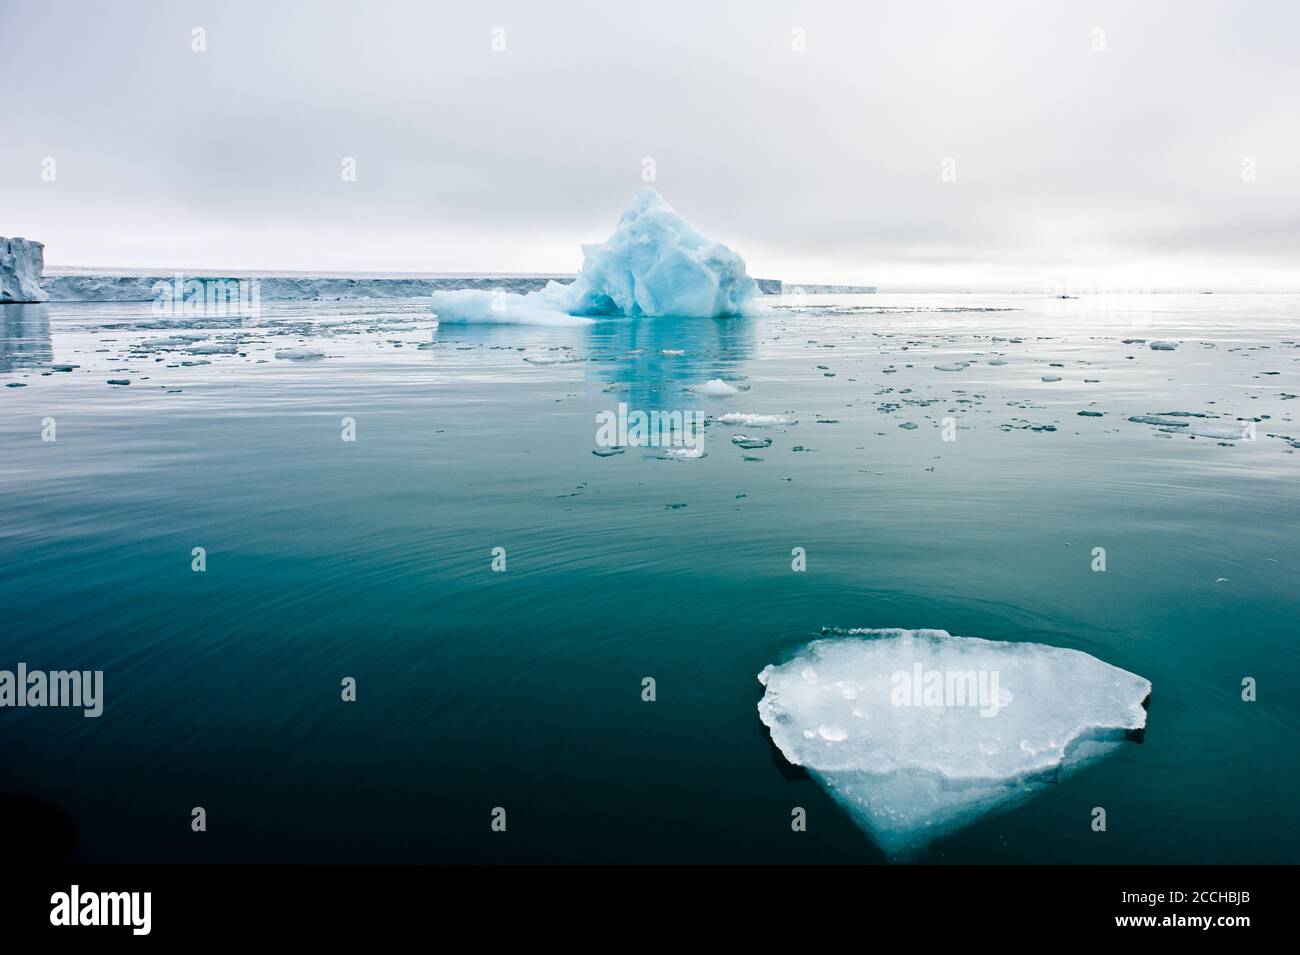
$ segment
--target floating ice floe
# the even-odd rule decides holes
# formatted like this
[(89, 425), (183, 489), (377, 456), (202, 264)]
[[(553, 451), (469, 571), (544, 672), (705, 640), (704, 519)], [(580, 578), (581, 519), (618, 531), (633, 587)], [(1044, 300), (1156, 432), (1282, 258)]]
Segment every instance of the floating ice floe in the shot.
[(757, 710), (783, 757), (815, 778), (890, 855), (905, 855), (989, 812), (1010, 807), (1114, 750), (1144, 730), (1151, 685), (1147, 680), (1079, 651), (1030, 643), (1008, 643), (953, 636), (943, 630), (848, 630), (849, 636), (813, 641), (785, 663), (767, 666), (757, 677), (766, 689)]
[(690, 460), (702, 458), (705, 454), (702, 443), (690, 447), (676, 447), (664, 448), (661, 453), (660, 457), (671, 460)]
[(739, 393), (739, 389), (721, 379), (712, 379), (701, 385), (696, 386), (692, 389), (695, 393), (712, 397), (727, 397)]
[(965, 370), (970, 364), (966, 362), (956, 362), (952, 363), (937, 364), (933, 367), (937, 370), (948, 372), (959, 372)]
[(744, 260), (728, 247), (705, 238), (684, 220), (652, 187), (640, 190), (624, 212), (613, 235), (603, 243), (582, 246), (585, 261), (575, 281), (567, 285), (552, 281), (542, 290), (521, 294), (498, 291), (466, 290), (433, 293), (432, 308), (442, 322), (548, 325), (584, 324), (593, 317), (622, 316), (672, 316), (690, 318), (715, 318), (742, 314), (758, 291), (756, 282), (746, 274)]
[(582, 363), (587, 360), (584, 356), (566, 355), (560, 355), (558, 356), (526, 356), (523, 360), (528, 363), (538, 365), (556, 365), (563, 364)]
[(1054, 382), (1058, 382), (1062, 380), (1060, 376), (1051, 374), (1041, 376), (1041, 381), (1049, 383)]
[(275, 359), (297, 360), (301, 361), (306, 360), (317, 360), (325, 357), (323, 352), (318, 350), (305, 347), (294, 348), (279, 350), (274, 353)]
[(731, 412), (721, 415), (716, 419), (719, 423), (727, 425), (738, 425), (750, 427), (770, 427), (798, 423), (792, 420), (776, 415), (769, 415)]
[(1151, 350), (1174, 351), (1178, 347), (1178, 343), (1167, 341), (1153, 341), (1149, 343), (1149, 347)]
[(743, 449), (749, 450), (762, 449), (772, 446), (773, 438), (765, 437), (756, 438), (744, 435), (734, 435), (732, 438), (732, 443)]

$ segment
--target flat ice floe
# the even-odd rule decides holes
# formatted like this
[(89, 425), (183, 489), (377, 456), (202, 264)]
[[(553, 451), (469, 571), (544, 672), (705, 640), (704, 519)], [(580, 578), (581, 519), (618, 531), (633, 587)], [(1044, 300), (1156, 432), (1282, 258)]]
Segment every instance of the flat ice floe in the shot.
[(612, 236), (606, 242), (582, 246), (585, 261), (573, 284), (551, 281), (545, 288), (525, 294), (481, 290), (435, 291), (431, 308), (443, 322), (548, 325), (585, 324), (593, 316), (673, 316), (687, 318), (716, 318), (741, 314), (757, 293), (757, 283), (747, 275), (744, 260), (728, 247), (705, 238), (689, 224), (650, 186), (639, 191), (623, 214)]
[(784, 757), (813, 776), (890, 855), (905, 855), (993, 810), (1011, 807), (1083, 766), (1119, 748), (1130, 734), (1145, 727), (1150, 681), (1079, 651), (1029, 643), (1010, 643), (952, 636), (943, 630), (848, 630), (849, 635), (813, 641), (785, 663), (767, 666), (757, 677), (766, 689), (758, 713)]
[(798, 423), (790, 419), (777, 415), (771, 415), (731, 412), (719, 416), (716, 420), (720, 423), (728, 425), (742, 425), (750, 427), (770, 427)]

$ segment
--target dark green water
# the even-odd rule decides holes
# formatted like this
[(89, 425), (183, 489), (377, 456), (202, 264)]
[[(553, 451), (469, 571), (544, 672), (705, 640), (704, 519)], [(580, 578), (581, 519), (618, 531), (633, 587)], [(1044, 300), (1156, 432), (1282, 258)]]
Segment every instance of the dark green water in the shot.
[[(1039, 296), (910, 296), (827, 299), (816, 308), (733, 322), (621, 321), (580, 329), (432, 328), (415, 303), (314, 303), (269, 307), (261, 322), (212, 331), (243, 354), (198, 356), (139, 342), (162, 335), (146, 306), (4, 306), (0, 381), (28, 385), (0, 392), (0, 665), (105, 670), (105, 715), (86, 720), (79, 710), (0, 710), (0, 791), (29, 793), (61, 807), (77, 822), (79, 861), (883, 861), (883, 856), (827, 795), (778, 757), (757, 717), (758, 672), (830, 627), (938, 627), (956, 634), (1075, 647), (1152, 680), (1147, 737), (1015, 810), (987, 817), (933, 845), (920, 862), (1300, 862), (1298, 512), (1300, 467), (1293, 395), (1300, 393), (1300, 297), (1151, 296), (1140, 313), (1064, 308)], [(799, 424), (767, 431), (773, 447), (744, 453), (729, 440), (748, 429), (711, 425), (701, 460), (663, 461), (649, 450), (594, 457), (595, 414), (624, 400), (633, 406), (783, 414)], [(1257, 440), (1223, 443), (1128, 422), (1126, 417), (1179, 410), (1257, 419)], [(717, 377), (749, 388), (732, 398), (701, 398), (685, 389)], [(275, 360), (273, 351), (305, 343), (326, 351), (321, 362)], [(1121, 342), (1132, 337), (1182, 340), (1174, 353)], [(808, 808), (808, 832), (790, 831), (792, 806)], [(208, 832), (190, 832), (193, 806), (207, 808)], [(1108, 832), (1090, 830), (1092, 807), (1107, 808)], [(489, 831), (495, 806), (508, 810), (508, 832)], [(357, 679), (358, 702), (340, 701), (342, 678)], [(207, 572), (191, 571), (191, 548), (207, 548)], [(791, 572), (791, 548), (806, 548), (807, 572)], [(1241, 701), (1242, 678), (1258, 679), (1258, 701)], [(1090, 570), (1095, 546), (1106, 547), (1107, 572)], [(585, 362), (539, 366), (523, 358), (586, 358)], [(492, 572), (492, 548), (506, 548), (506, 572)], [(357, 441), (341, 441), (342, 418), (355, 418)], [(57, 441), (41, 441), (43, 418), (57, 420)], [(640, 699), (645, 676), (657, 680), (657, 701)], [(941, 440), (942, 418), (955, 418), (957, 441)]]

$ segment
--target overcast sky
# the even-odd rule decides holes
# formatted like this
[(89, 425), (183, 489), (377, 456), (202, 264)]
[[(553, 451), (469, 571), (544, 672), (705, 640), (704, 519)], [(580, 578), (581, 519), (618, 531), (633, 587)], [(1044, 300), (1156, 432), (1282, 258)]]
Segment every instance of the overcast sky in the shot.
[[(48, 264), (305, 270), (572, 271), (581, 263), (580, 243), (605, 239), (653, 158), (656, 187), (689, 221), (742, 254), (758, 277), (874, 284), (886, 289), (1219, 288), (1300, 290), (1300, 2), (1136, 2), (888, 2), (656, 0), (649, 2), (460, 2), (216, 0), (0, 0), (0, 54), (6, 95), (0, 137), (0, 233), (44, 240)], [(344, 157), (355, 159), (356, 181), (343, 181)], [(202, 28), (206, 51), (195, 52), (194, 28)]]

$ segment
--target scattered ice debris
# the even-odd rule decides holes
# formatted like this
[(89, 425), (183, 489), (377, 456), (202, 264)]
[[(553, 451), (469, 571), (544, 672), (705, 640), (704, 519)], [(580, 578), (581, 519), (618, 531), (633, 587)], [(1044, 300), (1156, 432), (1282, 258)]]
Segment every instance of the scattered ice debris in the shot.
[(592, 450), (593, 455), (601, 457), (607, 457), (622, 454), (626, 451), (625, 446), (616, 446), (612, 447), (606, 447), (596, 448)]
[(1167, 341), (1153, 341), (1149, 343), (1150, 350), (1173, 351), (1178, 347), (1178, 343)]
[(1062, 380), (1060, 376), (1051, 374), (1041, 376), (1041, 381), (1050, 383), (1053, 382), (1058, 382)]
[(942, 630), (867, 630), (838, 631), (844, 635), (807, 644), (785, 663), (766, 666), (757, 678), (765, 689), (757, 711), (786, 760), (807, 770), (891, 856), (905, 855), (991, 811), (1012, 807), (1140, 735), (1146, 724), (1150, 681), (1076, 650), (1031, 643), (1012, 643), (953, 636)]
[(592, 316), (671, 316), (689, 318), (716, 318), (738, 315), (748, 309), (759, 288), (746, 273), (744, 260), (725, 245), (709, 240), (696, 231), (650, 186), (640, 190), (625, 210), (612, 236), (606, 242), (583, 246), (584, 263), (572, 285), (551, 281), (544, 289), (524, 294), (485, 290), (434, 291), (432, 307), (441, 321), (519, 324), (583, 324)]
[(237, 354), (239, 350), (239, 346), (232, 343), (213, 343), (211, 344), (201, 344), (188, 346), (186, 350), (194, 354)]
[(699, 394), (712, 397), (727, 397), (739, 393), (739, 389), (721, 379), (711, 379), (702, 385), (696, 386), (692, 390)]
[(70, 372), (81, 367), (79, 364), (57, 364), (51, 366), (51, 370), (55, 372)]
[(954, 363), (937, 364), (933, 367), (937, 370), (948, 372), (959, 372), (964, 370), (969, 366), (969, 362), (956, 362)]
[(325, 358), (324, 352), (306, 347), (299, 347), (276, 351), (273, 356), (277, 359), (298, 360), (314, 360)]
[(917, 424), (911, 421), (906, 421), (898, 425), (899, 428), (907, 430), (915, 430), (918, 428)]
[(991, 366), (1002, 366), (1007, 364), (1007, 360), (1000, 358), (996, 358), (988, 360), (987, 364)]
[(742, 449), (751, 450), (763, 449), (771, 446), (773, 442), (772, 438), (766, 437), (756, 438), (743, 435), (736, 435), (731, 438), (732, 442)]
[(110, 385), (121, 386), (126, 386), (131, 384), (130, 379), (108, 379), (106, 383)]
[(1082, 410), (1076, 413), (1078, 416), (1089, 417), (1095, 417), (1099, 418), (1104, 416), (1103, 412), (1088, 410)]

